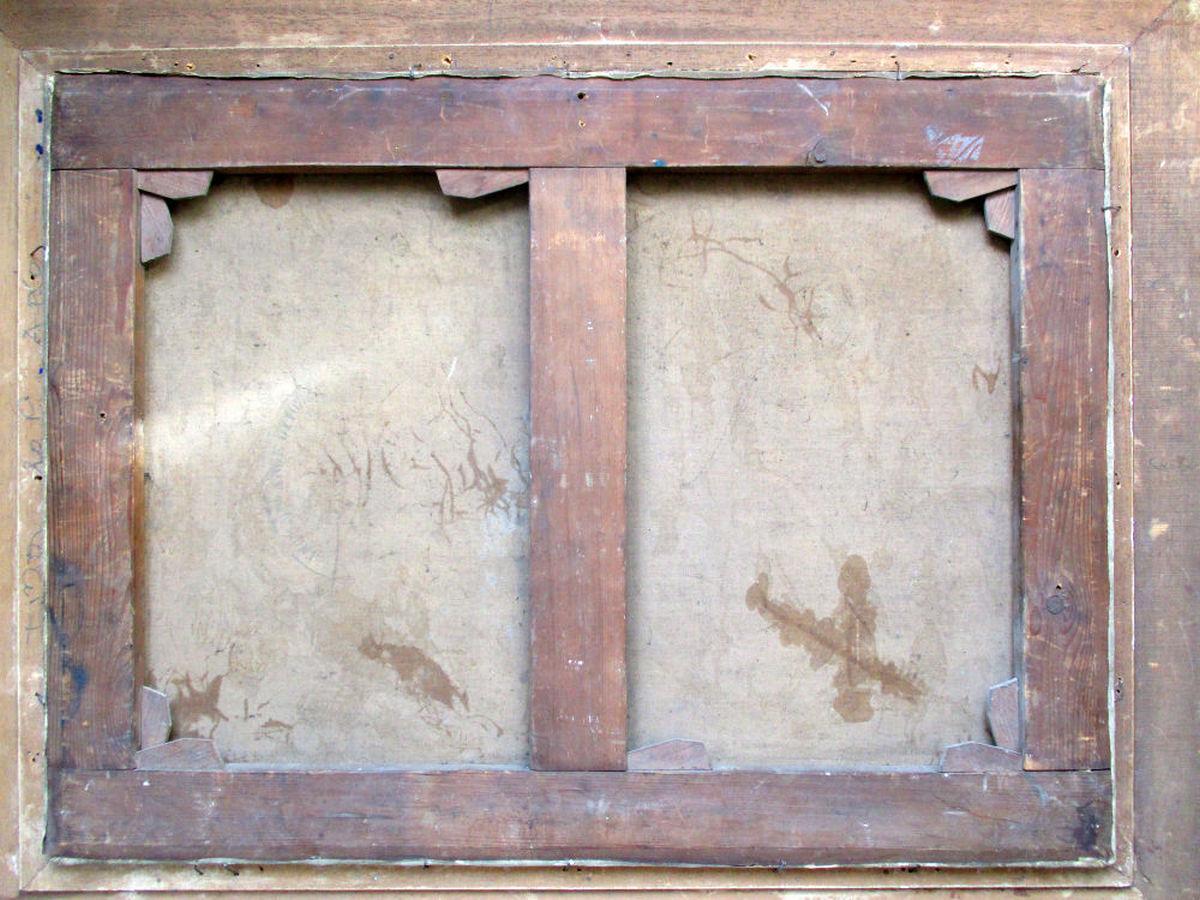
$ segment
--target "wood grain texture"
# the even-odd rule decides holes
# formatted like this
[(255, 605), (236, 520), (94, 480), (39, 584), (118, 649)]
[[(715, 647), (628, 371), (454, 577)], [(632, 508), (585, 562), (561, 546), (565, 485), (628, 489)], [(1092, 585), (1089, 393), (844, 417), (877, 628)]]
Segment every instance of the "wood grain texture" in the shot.
[(1196, 699), (1200, 640), (1200, 435), (1200, 319), (1196, 312), (1200, 279), (1200, 24), (1194, 4), (1174, 3), (1158, 23), (1134, 44), (1132, 60), (1132, 236), (1134, 399), (1134, 559), (1136, 610), (1135, 841), (1139, 887), (1150, 897), (1191, 897), (1200, 883), (1200, 759), (1197, 755), (1200, 709)]
[(134, 320), (142, 285), (137, 243), (138, 194), (133, 171), (55, 172), (51, 192), (50, 253), (55, 265), (49, 293), (49, 515), (50, 573), (49, 614), (51, 630), (47, 679), (49, 762), (60, 767), (124, 768), (133, 766), (134, 735), (133, 600), (134, 392)]
[(170, 253), (173, 241), (173, 225), (169, 209), (165, 200), (152, 194), (143, 193), (140, 197), (140, 261), (146, 263)]
[(1017, 182), (1017, 171), (957, 171), (935, 170), (924, 172), (926, 184), (933, 196), (957, 202), (963, 201), (1015, 186)]
[(448, 196), (473, 199), (527, 183), (529, 175), (527, 170), (485, 169), (440, 169), (436, 172), (441, 191)]
[(535, 169), (530, 173), (531, 283), (531, 537), (530, 560), (531, 633), (531, 763), (534, 769), (619, 770), (626, 766), (626, 611), (625, 582), (626, 362), (625, 325), (626, 279), (625, 171), (621, 169)]
[(1106, 447), (1108, 327), (1107, 257), (1103, 173), (1078, 170), (1022, 171), (1016, 257), (1021, 324), (1021, 558), (1023, 573), (1023, 747), (1027, 769), (1107, 768), (1110, 756), (1108, 722), (1108, 662), (1109, 583), (1107, 553), (1107, 476)]
[(137, 183), (140, 190), (168, 199), (184, 199), (206, 195), (211, 185), (213, 175), (212, 171), (142, 171), (138, 172)]
[(1003, 43), (1002, 33), (989, 34), (989, 43), (846, 44), (827, 34), (818, 42), (756, 41), (753, 45), (691, 41), (664, 43), (500, 44), (404, 44), (365, 46), (212, 47), (196, 46), (142, 50), (83, 49), (70, 51), (29, 50), (23, 56), (44, 71), (79, 73), (113, 72), (178, 75), (183, 72), (195, 77), (426, 77), (434, 74), (479, 77), (554, 75), (575, 78), (586, 75), (644, 75), (672, 77), (794, 77), (802, 73), (863, 74), (956, 73), (982, 75), (1098, 74), (1125, 50), (1121, 44), (1047, 44), (1023, 46)]
[(929, 773), (775, 773), (760, 771), (696, 773), (546, 773), (480, 770), (452, 772), (223, 772), (181, 773), (63, 772), (54, 782), (58, 811), (51, 838), (54, 854), (96, 858), (180, 859), (237, 858), (267, 860), (328, 859), (598, 860), (780, 866), (784, 865), (926, 862), (993, 864), (1049, 860), (1100, 860), (1108, 856), (1110, 784), (1107, 772), (951, 774)]
[(984, 205), (985, 224), (990, 232), (1009, 239), (1015, 238), (1016, 220), (1016, 192), (1014, 188), (989, 195), (985, 198)]
[(464, 0), (415, 0), (400, 7), (387, 0), (352, 0), (332, 5), (314, 0), (294, 0), (286, 4), (221, 3), (216, 0), (47, 0), (34, 4), (9, 4), (0, 9), (0, 29), (22, 48), (132, 48), (434, 44), (476, 44), (601, 42), (613, 44), (685, 41), (826, 41), (832, 36), (845, 43), (986, 42), (1001, 37), (1012, 43), (1127, 43), (1161, 11), (1161, 4), (1127, 0), (1105, 3), (1103, 16), (1089, 0), (1070, 0), (1053, 4), (1016, 0), (998, 7), (967, 4), (952, 7), (930, 0), (881, 5), (859, 2), (833, 6), (814, 0), (769, 0), (749, 7), (713, 4), (665, 7), (645, 0), (622, 0), (599, 7), (584, 0), (571, 0), (549, 7), (532, 4), (509, 4), (484, 11)]
[(510, 168), (545, 166), (889, 166), (980, 169), (1057, 166), (1102, 167), (1101, 94), (1096, 80), (1072, 75), (1013, 79), (650, 79), (620, 80), (541, 77), (509, 79), (430, 78), (345, 81), (313, 79), (220, 80), (122, 75), (67, 75), (57, 79), (52, 152), (55, 167), (214, 168), (344, 166), (407, 166)]
[(1132, 206), (1130, 198), (1129, 55), (1127, 51), (1108, 68), (1107, 78), (1110, 136), (1107, 196), (1111, 282), (1110, 318), (1112, 382), (1111, 516), (1114, 522), (1112, 556), (1113, 599), (1112, 705), (1115, 856), (1113, 870), (1132, 883), (1136, 866), (1134, 855), (1134, 715), (1137, 702), (1134, 673), (1134, 596), (1133, 547), (1134, 541), (1133, 406), (1131, 234)]
[[(4, 276), (0, 281), (0, 307), (6, 311), (0, 319), (0, 418), (5, 423), (7, 439), (0, 445), (0, 468), (15, 474), (22, 456), (18, 407), (20, 399), (17, 311), (23, 298), (19, 281), (24, 281), (18, 260), (19, 211), (18, 164), (20, 141), (20, 54), (0, 35), (0, 173), (0, 210), (0, 255), (4, 260)], [(0, 763), (0, 815), (5, 823), (0, 829), (0, 896), (16, 896), (20, 888), (20, 811), (20, 765), (25, 756), (19, 738), (20, 635), (19, 613), (30, 606), (18, 591), (20, 563), (0, 569), (0, 607), (5, 623), (0, 640), (0, 670), (9, 674), (0, 685), (0, 747), (6, 748)], [(19, 480), (33, 481), (10, 476), (0, 489), (4, 513), (0, 515), (0, 544), (12, 551), (21, 545), (17, 523)]]

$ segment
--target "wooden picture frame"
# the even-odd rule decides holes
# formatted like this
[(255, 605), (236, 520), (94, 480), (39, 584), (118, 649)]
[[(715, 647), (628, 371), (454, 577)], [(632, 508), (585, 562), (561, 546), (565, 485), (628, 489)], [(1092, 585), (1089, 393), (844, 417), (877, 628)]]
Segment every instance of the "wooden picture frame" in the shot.
[[(1052, 865), (1105, 867), (1115, 859), (1111, 723), (1108, 423), (1110, 407), (1109, 238), (1106, 227), (1105, 96), (1099, 79), (1082, 75), (964, 79), (514, 79), (234, 80), (105, 75), (60, 75), (53, 90), (49, 238), (49, 660), (47, 672), (50, 855), (85, 859), (410, 860), (558, 863), (568, 861), (725, 866)], [(697, 771), (626, 745), (624, 514), (625, 426), (625, 169), (740, 166), (922, 169), (934, 194), (959, 201), (986, 195), (989, 228), (1013, 239), (1014, 350), (1020, 377), (1019, 477), (1021, 603), (1014, 683), (998, 686), (989, 712), (995, 744), (948, 747), (939, 772)], [(395, 167), (437, 169), (445, 191), (471, 197), (528, 179), (531, 211), (532, 487), (531, 564), (532, 634), (531, 770), (229, 771), (203, 742), (166, 742), (158, 700), (142, 691), (135, 649), (139, 495), (137, 332), (142, 262), (169, 247), (165, 199), (212, 170), (269, 171)]]
[[(0, 568), (9, 625), (0, 656), (7, 677), (0, 686), (0, 807), (7, 811), (0, 841), (0, 896), (153, 891), (167, 897), (192, 893), (409, 892), (670, 891), (679, 896), (728, 890), (875, 896), (881, 890), (954, 898), (1011, 889), (1130, 898), (1182, 896), (1200, 881), (1195, 804), (1200, 777), (1195, 754), (1194, 650), (1200, 631), (1200, 609), (1191, 601), (1196, 559), (1195, 446), (1200, 389), (1191, 352), (1199, 336), (1188, 290), (1198, 279), (1200, 185), (1194, 177), (1200, 123), (1182, 114), (1200, 84), (1200, 30), (1185, 0), (1123, 0), (1104, 6), (1015, 1), (1002, 7), (914, 0), (890, 6), (816, 3), (697, 9), (628, 2), (613, 6), (508, 4), (486, 9), (452, 0), (399, 7), (367, 0), (220, 5), (191, 2), (34, 2), (0, 8), (0, 167), (9, 177), (0, 180), (0, 246), (6, 255), (0, 351), (6, 374), (0, 404), (9, 426), (0, 453), (11, 474), (0, 530), (14, 552), (10, 566)], [(46, 504), (45, 341), (50, 94), (64, 73), (117, 72), (223, 78), (488, 77), (545, 74), (557, 77), (860, 78), (1091, 76), (1105, 89), (1107, 214), (1111, 255), (1110, 377), (1111, 643), (1115, 860), (1104, 866), (722, 868), (687, 866), (401, 866), (371, 862), (314, 865), (59, 860), (46, 852)]]

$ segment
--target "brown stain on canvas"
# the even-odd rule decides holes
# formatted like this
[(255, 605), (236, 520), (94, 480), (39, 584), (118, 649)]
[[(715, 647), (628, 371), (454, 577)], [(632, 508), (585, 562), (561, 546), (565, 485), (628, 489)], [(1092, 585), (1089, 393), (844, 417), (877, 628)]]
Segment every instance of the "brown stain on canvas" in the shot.
[(830, 617), (818, 618), (813, 611), (772, 599), (768, 574), (760, 573), (746, 592), (745, 601), (748, 608), (760, 614), (777, 631), (783, 646), (800, 646), (808, 651), (813, 669), (819, 669), (836, 661), (838, 666), (832, 683), (837, 691), (832, 707), (847, 722), (866, 722), (875, 712), (870, 699), (877, 686), (882, 693), (914, 702), (924, 693), (924, 687), (916, 677), (903, 671), (897, 664), (879, 659), (875, 638), (877, 610), (868, 598), (871, 582), (867, 563), (861, 556), (851, 555), (843, 565), (838, 578), (841, 601)]
[[(444, 460), (432, 449), (426, 451), (432, 467), (413, 457), (409, 464), (416, 469), (436, 469), (440, 475), (441, 487), (439, 496), (432, 505), (441, 528), (467, 515), (470, 510), (463, 508), (467, 498), (473, 494), (477, 510), (484, 515), (500, 514), (527, 507), (530, 480), (515, 451), (492, 419), (472, 405), (460, 390), (458, 401), (451, 395), (439, 395), (442, 416), (447, 417), (464, 441), (462, 461)], [(498, 447), (489, 458), (480, 459), (480, 443), (485, 432), (491, 432)], [(495, 468), (505, 460), (522, 482), (514, 489), (510, 488), (510, 478), (499, 475)], [(427, 441), (417, 438), (423, 445)]]
[(279, 209), (286, 205), (291, 199), (295, 189), (295, 177), (290, 175), (279, 175), (275, 176), (263, 176), (257, 177), (252, 180), (253, 187), (260, 201), (265, 205), (274, 209)]
[[(172, 733), (174, 737), (191, 737), (212, 738), (220, 722), (229, 720), (219, 707), (220, 695), (224, 674), (210, 678), (207, 674), (199, 677), (199, 684), (194, 683), (190, 674), (170, 679), (176, 692), (171, 705), (173, 726)], [(199, 723), (205, 720), (210, 724), (207, 733), (201, 731)]]
[[(321, 448), (314, 472), (346, 487), (359, 507), (367, 507), (374, 483), (382, 478), (405, 492), (412, 489), (405, 481), (407, 471), (435, 472), (439, 490), (436, 499), (428, 503), (444, 536), (446, 526), (478, 512), (484, 516), (517, 513), (527, 508), (530, 479), (514, 445), (510, 442), (493, 419), (470, 403), (462, 389), (453, 393), (439, 392), (440, 411), (419, 431), (414, 427), (409, 434), (416, 445), (410, 452), (403, 447), (409, 435), (387, 426), (377, 435), (353, 433), (353, 424), (343, 415), (336, 431), (337, 446), (331, 441)], [(440, 421), (448, 422), (457, 435), (429, 434), (427, 428)], [(451, 442), (461, 435), (461, 445), (447, 447), (447, 436)]]
[(702, 264), (702, 271), (707, 272), (709, 255), (722, 254), (766, 278), (773, 289), (773, 302), (760, 292), (757, 296), (758, 304), (772, 312), (783, 312), (793, 333), (793, 343), (797, 342), (801, 331), (816, 342), (823, 340), (817, 324), (819, 313), (815, 306), (816, 292), (813, 287), (797, 285), (797, 281), (803, 274), (803, 269), (793, 268), (790, 257), (785, 257), (780, 268), (776, 270), (734, 249), (731, 244), (762, 244), (761, 239), (745, 237), (716, 238), (711, 224), (702, 231), (693, 217), (689, 241), (699, 246), (693, 256), (699, 258)]
[(270, 718), (263, 723), (260, 727), (260, 731), (266, 736), (277, 739), (289, 740), (294, 732), (295, 723), (290, 723), (274, 718)]
[(423, 651), (414, 646), (380, 641), (368, 634), (358, 646), (359, 653), (368, 659), (386, 665), (394, 671), (407, 690), (419, 699), (433, 701), (453, 710), (457, 701), (465, 709), (470, 709), (467, 693), (452, 681), (441, 666)]
[(1000, 367), (998, 363), (995, 370), (991, 372), (986, 371), (977, 364), (976, 364), (971, 374), (971, 382), (974, 389), (979, 390), (981, 381), (986, 388), (988, 395), (992, 394), (996, 387), (1000, 372)]

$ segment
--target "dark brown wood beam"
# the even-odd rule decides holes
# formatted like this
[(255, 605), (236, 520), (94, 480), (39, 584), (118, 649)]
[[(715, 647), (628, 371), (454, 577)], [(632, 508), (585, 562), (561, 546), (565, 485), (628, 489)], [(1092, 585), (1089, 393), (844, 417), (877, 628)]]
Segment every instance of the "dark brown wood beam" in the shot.
[(1031, 769), (1108, 768), (1110, 756), (1108, 721), (1108, 670), (1109, 588), (1107, 546), (1108, 285), (1103, 173), (1097, 170), (1025, 171), (1020, 174), (1018, 233), (1014, 248), (1015, 282), (1020, 311), (1021, 423), (1020, 427), (1021, 557), (1023, 576), (1023, 660), (1021, 676), (1025, 766)]
[(1110, 855), (1110, 780), (1107, 772), (946, 774), (936, 773), (776, 773), (764, 771), (663, 773), (542, 773), (523, 771), (393, 772), (137, 772), (63, 772), (54, 783), (57, 813), (49, 842), (52, 854), (105, 859), (259, 859), (607, 860), (631, 862), (762, 866), (881, 863), (991, 864), (1054, 861), (1099, 863)]
[(50, 452), (49, 479), (49, 652), (47, 676), (49, 762), (54, 766), (92, 768), (132, 768), (135, 743), (134, 615), (133, 611), (136, 438), (134, 401), (135, 319), (143, 282), (139, 254), (139, 195), (134, 171), (59, 172), (52, 176), (49, 252), (55, 267), (49, 290), (48, 409)]
[(531, 766), (536, 769), (579, 770), (623, 770), (627, 764), (626, 727), (625, 604), (626, 345), (625, 338), (626, 272), (625, 177), (624, 169), (536, 169), (530, 172), (531, 280), (531, 641)]
[(812, 79), (770, 78), (715, 80), (514, 78), (486, 79), (436, 77), (363, 81), (308, 79), (211, 79), (100, 74), (59, 76), (56, 82), (51, 164), (59, 168), (135, 167), (140, 169), (219, 168), (306, 168), (327, 166), (523, 168), (561, 166), (615, 167), (736, 166), (884, 167), (994, 169), (1103, 166), (1101, 88), (1095, 79), (1073, 76), (979, 79)]

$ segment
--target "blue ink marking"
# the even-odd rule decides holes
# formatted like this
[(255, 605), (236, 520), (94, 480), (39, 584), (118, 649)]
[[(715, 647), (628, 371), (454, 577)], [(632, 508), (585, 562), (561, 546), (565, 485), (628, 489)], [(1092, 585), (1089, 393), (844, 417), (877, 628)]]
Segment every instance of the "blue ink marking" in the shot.
[(86, 668), (82, 664), (74, 663), (68, 663), (67, 665), (75, 691), (81, 691), (87, 686), (89, 679)]
[(42, 109), (36, 109), (35, 114), (37, 123), (42, 123), (44, 118)]
[(40, 156), (44, 154), (44, 148), (42, 144), (36, 144), (35, 147), (36, 154)]
[(660, 158), (653, 159), (653, 167), (665, 167), (667, 164), (665, 160)]
[(42, 375), (44, 373), (44, 369), (43, 367), (39, 367), (38, 372), (39, 375)]

